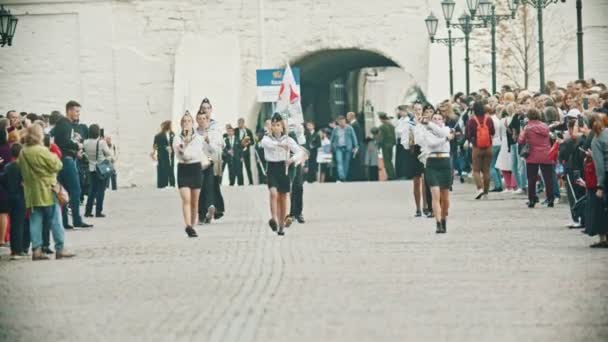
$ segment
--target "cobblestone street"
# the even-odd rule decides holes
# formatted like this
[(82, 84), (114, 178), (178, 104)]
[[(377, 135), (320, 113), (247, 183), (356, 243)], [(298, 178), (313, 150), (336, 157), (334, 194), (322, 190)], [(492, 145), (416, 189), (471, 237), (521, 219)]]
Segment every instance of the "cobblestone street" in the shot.
[(608, 251), (587, 248), (595, 240), (564, 227), (568, 220), (568, 207), (562, 203), (553, 208), (526, 209), (524, 196), (496, 194), (484, 201), (474, 201), (472, 185), (456, 185), (446, 235), (435, 235), (434, 220), (413, 217), (412, 182), (305, 184), (305, 225), (293, 225), (282, 239), (269, 230), (266, 187), (224, 188), (228, 216), (210, 226), (198, 227), (199, 239), (188, 239), (183, 230), (176, 190), (124, 189), (106, 195), (107, 219), (91, 219), (94, 229), (66, 232), (67, 246), (79, 255), (75, 259), (43, 262), (9, 261), (5, 248), (0, 265), (0, 341), (443, 341), (608, 341)]

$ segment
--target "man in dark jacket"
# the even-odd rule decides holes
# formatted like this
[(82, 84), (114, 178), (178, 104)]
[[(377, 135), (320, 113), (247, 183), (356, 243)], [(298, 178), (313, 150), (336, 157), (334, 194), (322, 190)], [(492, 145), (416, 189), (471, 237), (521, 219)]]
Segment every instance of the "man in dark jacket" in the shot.
[(238, 126), (235, 133), (241, 145), (243, 154), (243, 160), (245, 168), (249, 183), (249, 185), (253, 185), (253, 179), (251, 167), (251, 157), (250, 146), (254, 146), (254, 138), (253, 134), (251, 130), (245, 126), (245, 120), (242, 118), (238, 118)]
[(75, 227), (84, 228), (89, 228), (93, 226), (83, 222), (80, 213), (80, 205), (81, 187), (79, 174), (77, 164), (78, 155), (83, 144), (74, 141), (74, 129), (72, 123), (79, 119), (81, 105), (75, 101), (69, 101), (66, 105), (66, 117), (61, 118), (57, 123), (53, 130), (54, 142), (61, 150), (63, 167), (59, 174), (59, 181), (67, 191), (70, 197), (69, 205), (71, 209), (73, 221), (73, 226), (69, 226), (67, 218), (67, 206), (64, 206), (62, 218), (65, 230)]
[(306, 179), (310, 184), (316, 180), (318, 167), (317, 160), (317, 150), (321, 145), (320, 136), (315, 130), (315, 124), (312, 122), (307, 122), (306, 125), (305, 137), (306, 141), (306, 147), (310, 153), (306, 175)]
[(240, 186), (244, 185), (243, 168), (243, 150), (239, 139), (235, 135), (235, 131), (230, 125), (227, 129), (227, 134), (225, 138), (224, 159), (229, 169), (229, 182), (231, 186), (234, 186), (236, 180), (238, 180), (238, 185)]
[(396, 145), (395, 128), (390, 121), (390, 119), (386, 113), (380, 112), (379, 117), (382, 123), (379, 128), (378, 144), (382, 151), (383, 161), (387, 176), (388, 180), (394, 180), (396, 176), (395, 171), (393, 164), (393, 147)]

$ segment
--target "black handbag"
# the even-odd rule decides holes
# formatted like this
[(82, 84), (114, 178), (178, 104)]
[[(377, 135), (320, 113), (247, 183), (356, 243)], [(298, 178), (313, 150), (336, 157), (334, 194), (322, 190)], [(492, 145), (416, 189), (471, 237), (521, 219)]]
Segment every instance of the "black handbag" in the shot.
[[(113, 166), (110, 160), (108, 159), (104, 159), (103, 161), (99, 162), (96, 163), (95, 171), (97, 176), (98, 177), (103, 180), (105, 180), (109, 178), (115, 171)], [(98, 160), (99, 148), (100, 141), (98, 139), (96, 149), (96, 161)]]

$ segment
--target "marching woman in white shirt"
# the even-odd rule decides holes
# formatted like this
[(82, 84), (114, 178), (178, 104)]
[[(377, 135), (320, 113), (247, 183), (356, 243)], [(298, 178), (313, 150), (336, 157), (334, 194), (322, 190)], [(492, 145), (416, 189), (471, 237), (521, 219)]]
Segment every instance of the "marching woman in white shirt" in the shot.
[(192, 228), (197, 223), (199, 194), (202, 184), (202, 165), (201, 165), (203, 154), (203, 138), (194, 132), (193, 124), (194, 122), (193, 118), (187, 110), (181, 119), (181, 125), (182, 131), (180, 135), (175, 138), (173, 147), (176, 152), (178, 162), (177, 171), (177, 181), (182, 203), (183, 218), (186, 225), (185, 231), (189, 237), (197, 237), (197, 232)]
[(436, 220), (436, 234), (446, 233), (447, 229), (447, 220), (449, 205), (449, 190), (453, 182), (453, 173), (451, 165), (450, 150), (450, 141), (454, 136), (449, 127), (446, 128), (443, 115), (439, 113), (434, 113), (429, 122), (426, 118), (421, 121), (422, 127), (417, 132), (416, 138), (417, 143), (421, 145), (423, 152), (427, 155), (425, 173), (425, 179), (430, 186), (432, 198), (432, 205)]
[[(280, 236), (284, 235), (284, 228), (290, 226), (292, 220), (289, 216), (289, 204), (290, 180), (287, 171), (289, 165), (300, 162), (304, 159), (305, 153), (303, 149), (299, 146), (297, 142), (285, 134), (285, 123), (279, 113), (275, 113), (272, 117), (271, 122), (271, 130), (270, 134), (263, 137), (261, 144), (264, 150), (264, 154), (267, 164), (267, 181), (270, 194), (270, 205), (271, 217), (269, 224), (272, 230), (277, 232)], [(290, 152), (294, 154), (290, 159)]]

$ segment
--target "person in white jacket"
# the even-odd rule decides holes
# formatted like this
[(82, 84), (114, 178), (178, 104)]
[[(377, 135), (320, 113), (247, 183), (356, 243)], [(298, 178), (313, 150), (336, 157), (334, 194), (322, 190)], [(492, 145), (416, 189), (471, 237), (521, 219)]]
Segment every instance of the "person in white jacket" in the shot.
[(425, 180), (429, 185), (431, 192), (433, 210), (436, 220), (436, 234), (447, 233), (447, 219), (449, 207), (449, 190), (453, 182), (453, 173), (451, 164), (450, 147), (450, 141), (454, 137), (453, 133), (449, 127), (445, 126), (445, 120), (442, 114), (436, 113), (431, 116), (430, 122), (428, 119), (423, 119), (417, 127), (416, 132), (416, 141), (422, 148), (422, 155), (425, 165)]

